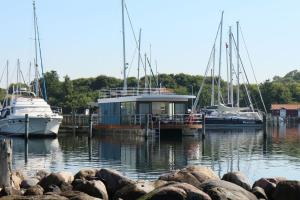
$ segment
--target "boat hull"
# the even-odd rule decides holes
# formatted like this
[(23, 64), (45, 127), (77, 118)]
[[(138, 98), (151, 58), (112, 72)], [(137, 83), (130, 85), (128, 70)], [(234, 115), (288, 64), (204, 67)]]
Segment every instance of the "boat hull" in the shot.
[[(62, 121), (62, 117), (59, 116), (55, 117), (30, 117), (29, 115), (29, 136), (49, 136), (56, 137), (58, 133), (59, 128)], [(0, 121), (0, 132), (3, 134), (15, 136), (24, 136), (25, 134), (25, 119), (20, 117), (14, 117), (16, 118), (2, 119)]]
[(209, 117), (211, 118), (206, 118), (205, 121), (206, 127), (212, 128), (229, 127), (260, 127), (264, 124), (263, 123), (261, 120), (247, 119), (226, 118), (217, 118)]

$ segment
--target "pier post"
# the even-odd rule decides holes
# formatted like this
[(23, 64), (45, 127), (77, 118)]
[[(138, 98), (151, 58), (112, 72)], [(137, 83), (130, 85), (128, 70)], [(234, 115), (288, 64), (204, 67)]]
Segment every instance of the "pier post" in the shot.
[(206, 129), (205, 115), (205, 114), (206, 113), (202, 114), (202, 139), (205, 139), (206, 132), (205, 128)]
[(89, 138), (92, 138), (93, 130), (93, 116), (91, 111), (90, 109), (89, 118)]
[(25, 139), (27, 140), (29, 136), (29, 119), (28, 114), (25, 114)]
[(7, 187), (11, 187), (11, 180), (12, 162), (12, 141), (10, 140), (2, 139), (4, 140), (0, 140), (0, 158), (1, 162), (0, 163), (0, 186)]

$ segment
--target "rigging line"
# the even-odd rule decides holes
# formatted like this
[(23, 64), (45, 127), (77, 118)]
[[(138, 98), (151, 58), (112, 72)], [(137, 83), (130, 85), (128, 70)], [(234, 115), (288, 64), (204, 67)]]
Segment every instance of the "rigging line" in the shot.
[(136, 56), (137, 48), (135, 48), (131, 61), (128, 69), (127, 76), (125, 77), (128, 77), (130, 72), (132, 68), (133, 63)]
[[(238, 59), (240, 60), (244, 74), (244, 75), (246, 79), (248, 84), (250, 85), (250, 83), (247, 75), (246, 72), (243, 62), (240, 56), (241, 55), (238, 55)], [(250, 94), (248, 89), (246, 90), (247, 94), (248, 98), (249, 98), (251, 109), (254, 110), (253, 105)], [(232, 34), (232, 38), (235, 46), (237, 48), (236, 42), (234, 37)]]
[(155, 78), (154, 72), (153, 72), (151, 64), (147, 56), (147, 61), (150, 68), (151, 73), (153, 78), (155, 79), (155, 81), (157, 88), (159, 87), (157, 82)]
[(256, 76), (254, 72), (254, 69), (251, 57), (250, 56), (246, 43), (244, 37), (243, 32), (241, 28), (241, 27), (240, 25), (240, 30), (244, 46), (244, 47), (246, 51), (247, 55), (251, 68), (254, 78), (256, 82), (257, 87), (259, 92), (260, 98), (262, 102), (264, 109), (265, 113), (267, 113), (267, 110), (262, 96), (261, 92)]
[(42, 55), (41, 47), (40, 36), (39, 32), (38, 19), (36, 14), (35, 13), (36, 23), (36, 28), (37, 34), (38, 44), (40, 59), (41, 67), (42, 71), (42, 75), (43, 91), (42, 93), (46, 102), (48, 99), (47, 97), (46, 82), (44, 75), (44, 69)]
[(210, 68), (211, 61), (212, 55), (213, 57), (214, 46), (216, 45), (216, 41), (218, 37), (221, 25), (221, 22), (220, 22), (218, 27), (216, 35), (214, 40), (213, 47), (210, 54), (208, 63), (207, 64), (205, 74), (202, 81), (200, 88), (197, 94), (197, 96), (194, 103), (192, 107), (192, 109), (191, 113), (194, 113), (196, 110), (197, 104), (199, 103), (199, 99), (202, 91), (203, 89), (207, 74)]
[(4, 75), (6, 69), (6, 65), (3, 69), (2, 76), (1, 74), (0, 82), (2, 82), (2, 79)]
[[(132, 33), (134, 37), (135, 45), (136, 43), (136, 47), (137, 49), (139, 45), (138, 42), (133, 26), (132, 22), (127, 6), (126, 2), (125, 1), (124, 5), (126, 12), (130, 25)], [(139, 58), (140, 56), (140, 62), (141, 62), (144, 69), (145, 71), (145, 64), (147, 63), (144, 63), (142, 57), (140, 53)]]

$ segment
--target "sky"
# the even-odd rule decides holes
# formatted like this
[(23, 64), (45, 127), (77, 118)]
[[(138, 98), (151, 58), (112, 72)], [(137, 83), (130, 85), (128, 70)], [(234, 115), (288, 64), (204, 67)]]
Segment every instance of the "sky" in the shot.
[[(228, 40), (228, 27), (233, 26), (235, 32), (235, 22), (239, 20), (250, 54), (259, 83), (276, 75), (282, 76), (288, 72), (299, 68), (300, 58), (299, 54), (300, 50), (300, 14), (299, 10), (300, 1), (283, 0), (253, 0), (249, 1), (231, 0), (212, 0), (208, 1), (198, 0), (137, 0), (126, 0), (136, 34), (142, 27), (142, 51), (149, 55), (151, 43), (151, 51), (152, 63), (157, 62), (159, 73), (184, 73), (203, 76), (220, 19), (221, 12), (224, 10), (223, 44)], [(37, 11), (45, 70), (47, 71), (56, 70), (62, 79), (66, 74), (73, 79), (83, 77), (94, 77), (101, 74), (121, 78), (122, 61), (121, 0), (36, 0)], [(9, 61), (10, 79), (15, 79), (15, 69), (18, 57), (20, 60), (23, 73), (28, 78), (29, 64), (34, 58), (32, 0), (0, 0), (0, 24), (1, 28), (0, 47), (0, 73), (4, 67), (7, 59)], [(135, 45), (131, 30), (126, 18), (126, 55), (127, 61), (131, 67), (129, 76), (137, 76), (137, 59), (133, 57), (135, 49)], [(222, 76), (226, 74), (226, 61), (223, 55), (222, 64)], [(248, 59), (244, 56), (245, 69), (250, 70)], [(249, 75), (250, 82), (254, 82), (253, 76)]]

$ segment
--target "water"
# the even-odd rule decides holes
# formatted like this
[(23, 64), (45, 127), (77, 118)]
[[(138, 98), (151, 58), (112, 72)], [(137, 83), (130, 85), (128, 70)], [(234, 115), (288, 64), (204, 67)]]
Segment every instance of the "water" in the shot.
[[(69, 134), (61, 135), (56, 139), (30, 139), (27, 148), (22, 138), (13, 138), (13, 168), (23, 170), (29, 175), (34, 175), (38, 169), (43, 169), (50, 171), (69, 171), (76, 173), (79, 169), (87, 167), (106, 168), (113, 168), (134, 179), (155, 179), (160, 175), (171, 170), (183, 168), (188, 165), (202, 165), (210, 167), (220, 176), (229, 171), (241, 171), (245, 173), (252, 182), (262, 177), (270, 177), (281, 176), (293, 179), (300, 180), (300, 125), (296, 127), (288, 127), (282, 125), (277, 128), (269, 127), (265, 138), (262, 130), (252, 130), (248, 129), (240, 130), (229, 130), (207, 131), (206, 139), (202, 141), (201, 137), (187, 137), (167, 140), (163, 139), (145, 140), (142, 138), (119, 136), (96, 136), (91, 142), (86, 135), (77, 135)], [(28, 155), (25, 156), (25, 149), (28, 148)]]

